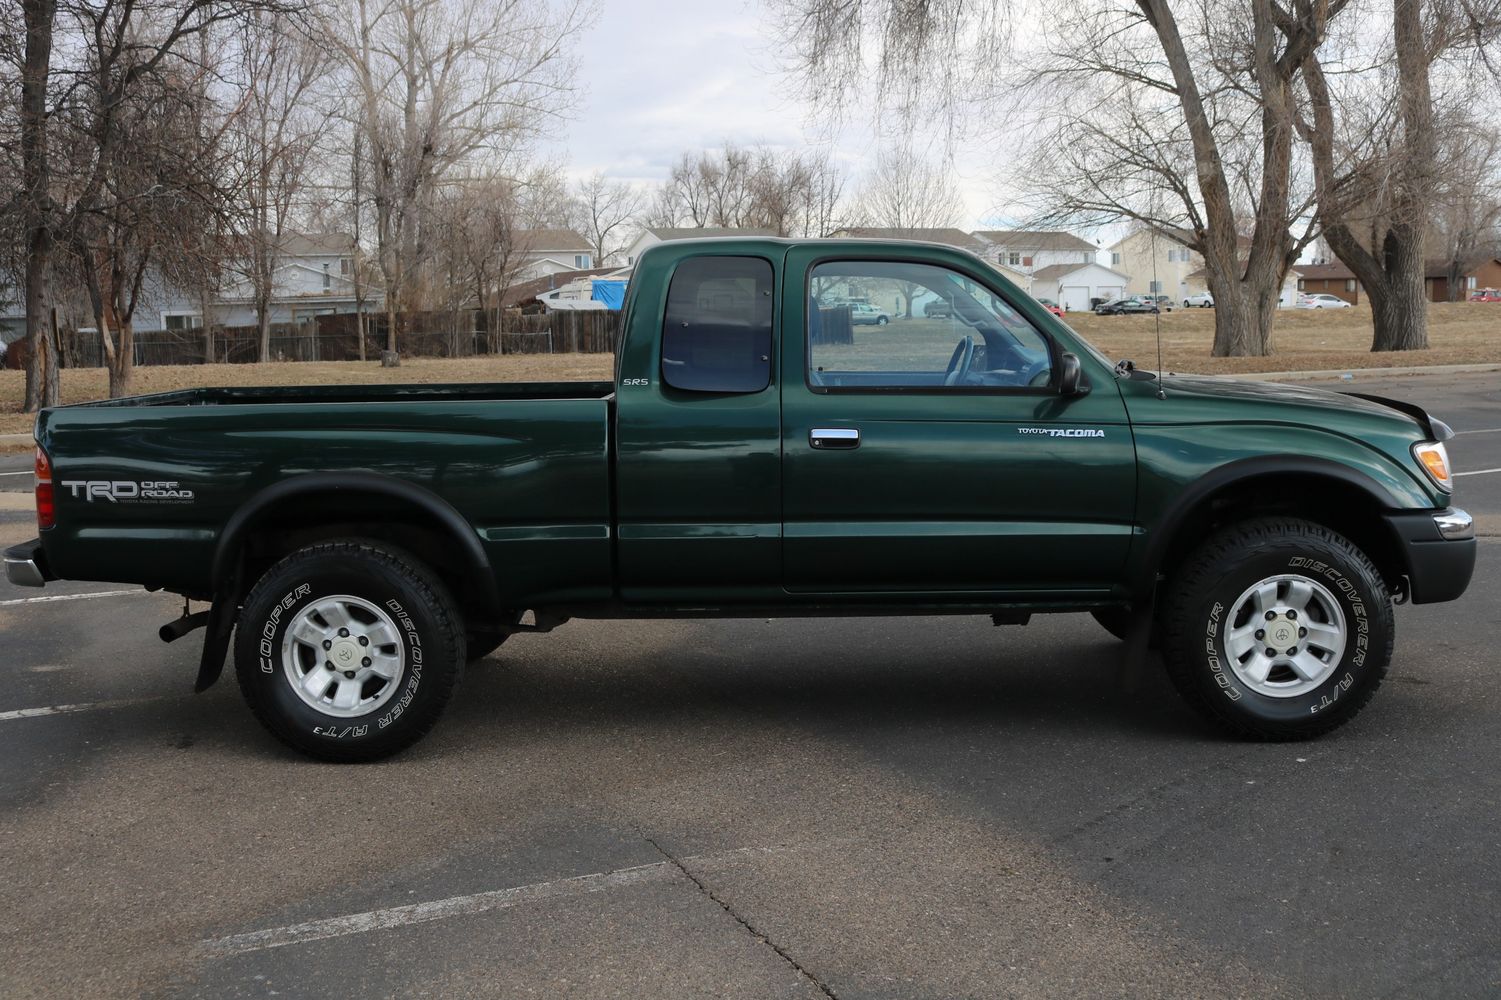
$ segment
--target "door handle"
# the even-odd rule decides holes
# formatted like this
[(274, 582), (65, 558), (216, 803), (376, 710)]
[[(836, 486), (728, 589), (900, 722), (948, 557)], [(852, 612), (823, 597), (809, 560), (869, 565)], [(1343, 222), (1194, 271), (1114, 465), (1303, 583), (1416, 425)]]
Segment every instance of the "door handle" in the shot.
[(829, 450), (858, 448), (860, 444), (860, 431), (855, 428), (812, 428), (809, 433), (810, 444), (813, 448)]

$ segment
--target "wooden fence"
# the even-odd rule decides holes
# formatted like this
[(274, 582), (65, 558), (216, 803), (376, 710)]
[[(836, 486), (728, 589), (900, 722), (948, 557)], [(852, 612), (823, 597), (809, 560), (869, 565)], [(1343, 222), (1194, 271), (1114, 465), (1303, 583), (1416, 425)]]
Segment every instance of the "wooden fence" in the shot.
[[(499, 332), (486, 329), (494, 317), (474, 311), (415, 313), (398, 316), (397, 351), (405, 357), (463, 357), (492, 354), (579, 353), (612, 353), (617, 344), (620, 313), (600, 310), (525, 315), (512, 310), (503, 315)], [(132, 339), (135, 365), (203, 364), (208, 353), (214, 363), (253, 363), (259, 361), (259, 329), (253, 326), (215, 327), (210, 338), (203, 330), (136, 330)], [(358, 328), (354, 314), (320, 316), (298, 324), (272, 324), (268, 351), (273, 361), (358, 361), (360, 349)], [(101, 367), (104, 362), (102, 346), (94, 331), (60, 330), (60, 355), (64, 367)], [(365, 353), (367, 360), (378, 360), (386, 344), (386, 317), (366, 314)], [(11, 345), (6, 365), (18, 367), (24, 363), (25, 341)]]

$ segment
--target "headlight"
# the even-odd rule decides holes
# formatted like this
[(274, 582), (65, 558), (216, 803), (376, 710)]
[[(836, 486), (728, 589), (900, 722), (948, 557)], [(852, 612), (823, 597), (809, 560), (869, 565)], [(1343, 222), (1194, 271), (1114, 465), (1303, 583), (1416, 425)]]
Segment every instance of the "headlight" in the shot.
[(1444, 444), (1436, 442), (1424, 442), (1413, 446), (1413, 453), (1435, 484), (1444, 492), (1452, 492), (1452, 477), (1447, 454)]

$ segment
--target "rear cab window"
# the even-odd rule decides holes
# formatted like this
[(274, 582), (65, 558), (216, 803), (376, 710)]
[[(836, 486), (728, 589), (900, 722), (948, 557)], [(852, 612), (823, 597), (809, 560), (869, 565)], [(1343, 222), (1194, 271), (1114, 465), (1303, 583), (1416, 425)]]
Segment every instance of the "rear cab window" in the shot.
[(670, 281), (663, 323), (661, 360), (662, 382), (676, 389), (697, 392), (730, 393), (757, 393), (770, 386), (773, 333), (773, 268), (769, 261), (760, 257), (705, 256), (685, 259), (676, 268)]

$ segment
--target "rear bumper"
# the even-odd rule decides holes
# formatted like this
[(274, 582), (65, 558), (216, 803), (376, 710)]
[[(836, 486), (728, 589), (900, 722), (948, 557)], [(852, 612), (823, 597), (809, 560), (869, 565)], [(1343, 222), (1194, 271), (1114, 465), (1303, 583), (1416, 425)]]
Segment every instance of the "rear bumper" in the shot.
[(6, 549), (3, 558), (6, 577), (9, 582), (18, 586), (41, 587), (50, 580), (57, 579), (48, 570), (40, 539), (35, 539)]
[(1471, 516), (1456, 507), (1438, 511), (1404, 512), (1385, 515), (1385, 519), (1399, 541), (1409, 581), (1411, 603), (1419, 604), (1435, 603), (1453, 600), (1462, 595), (1469, 583), (1473, 573), (1478, 548)]

